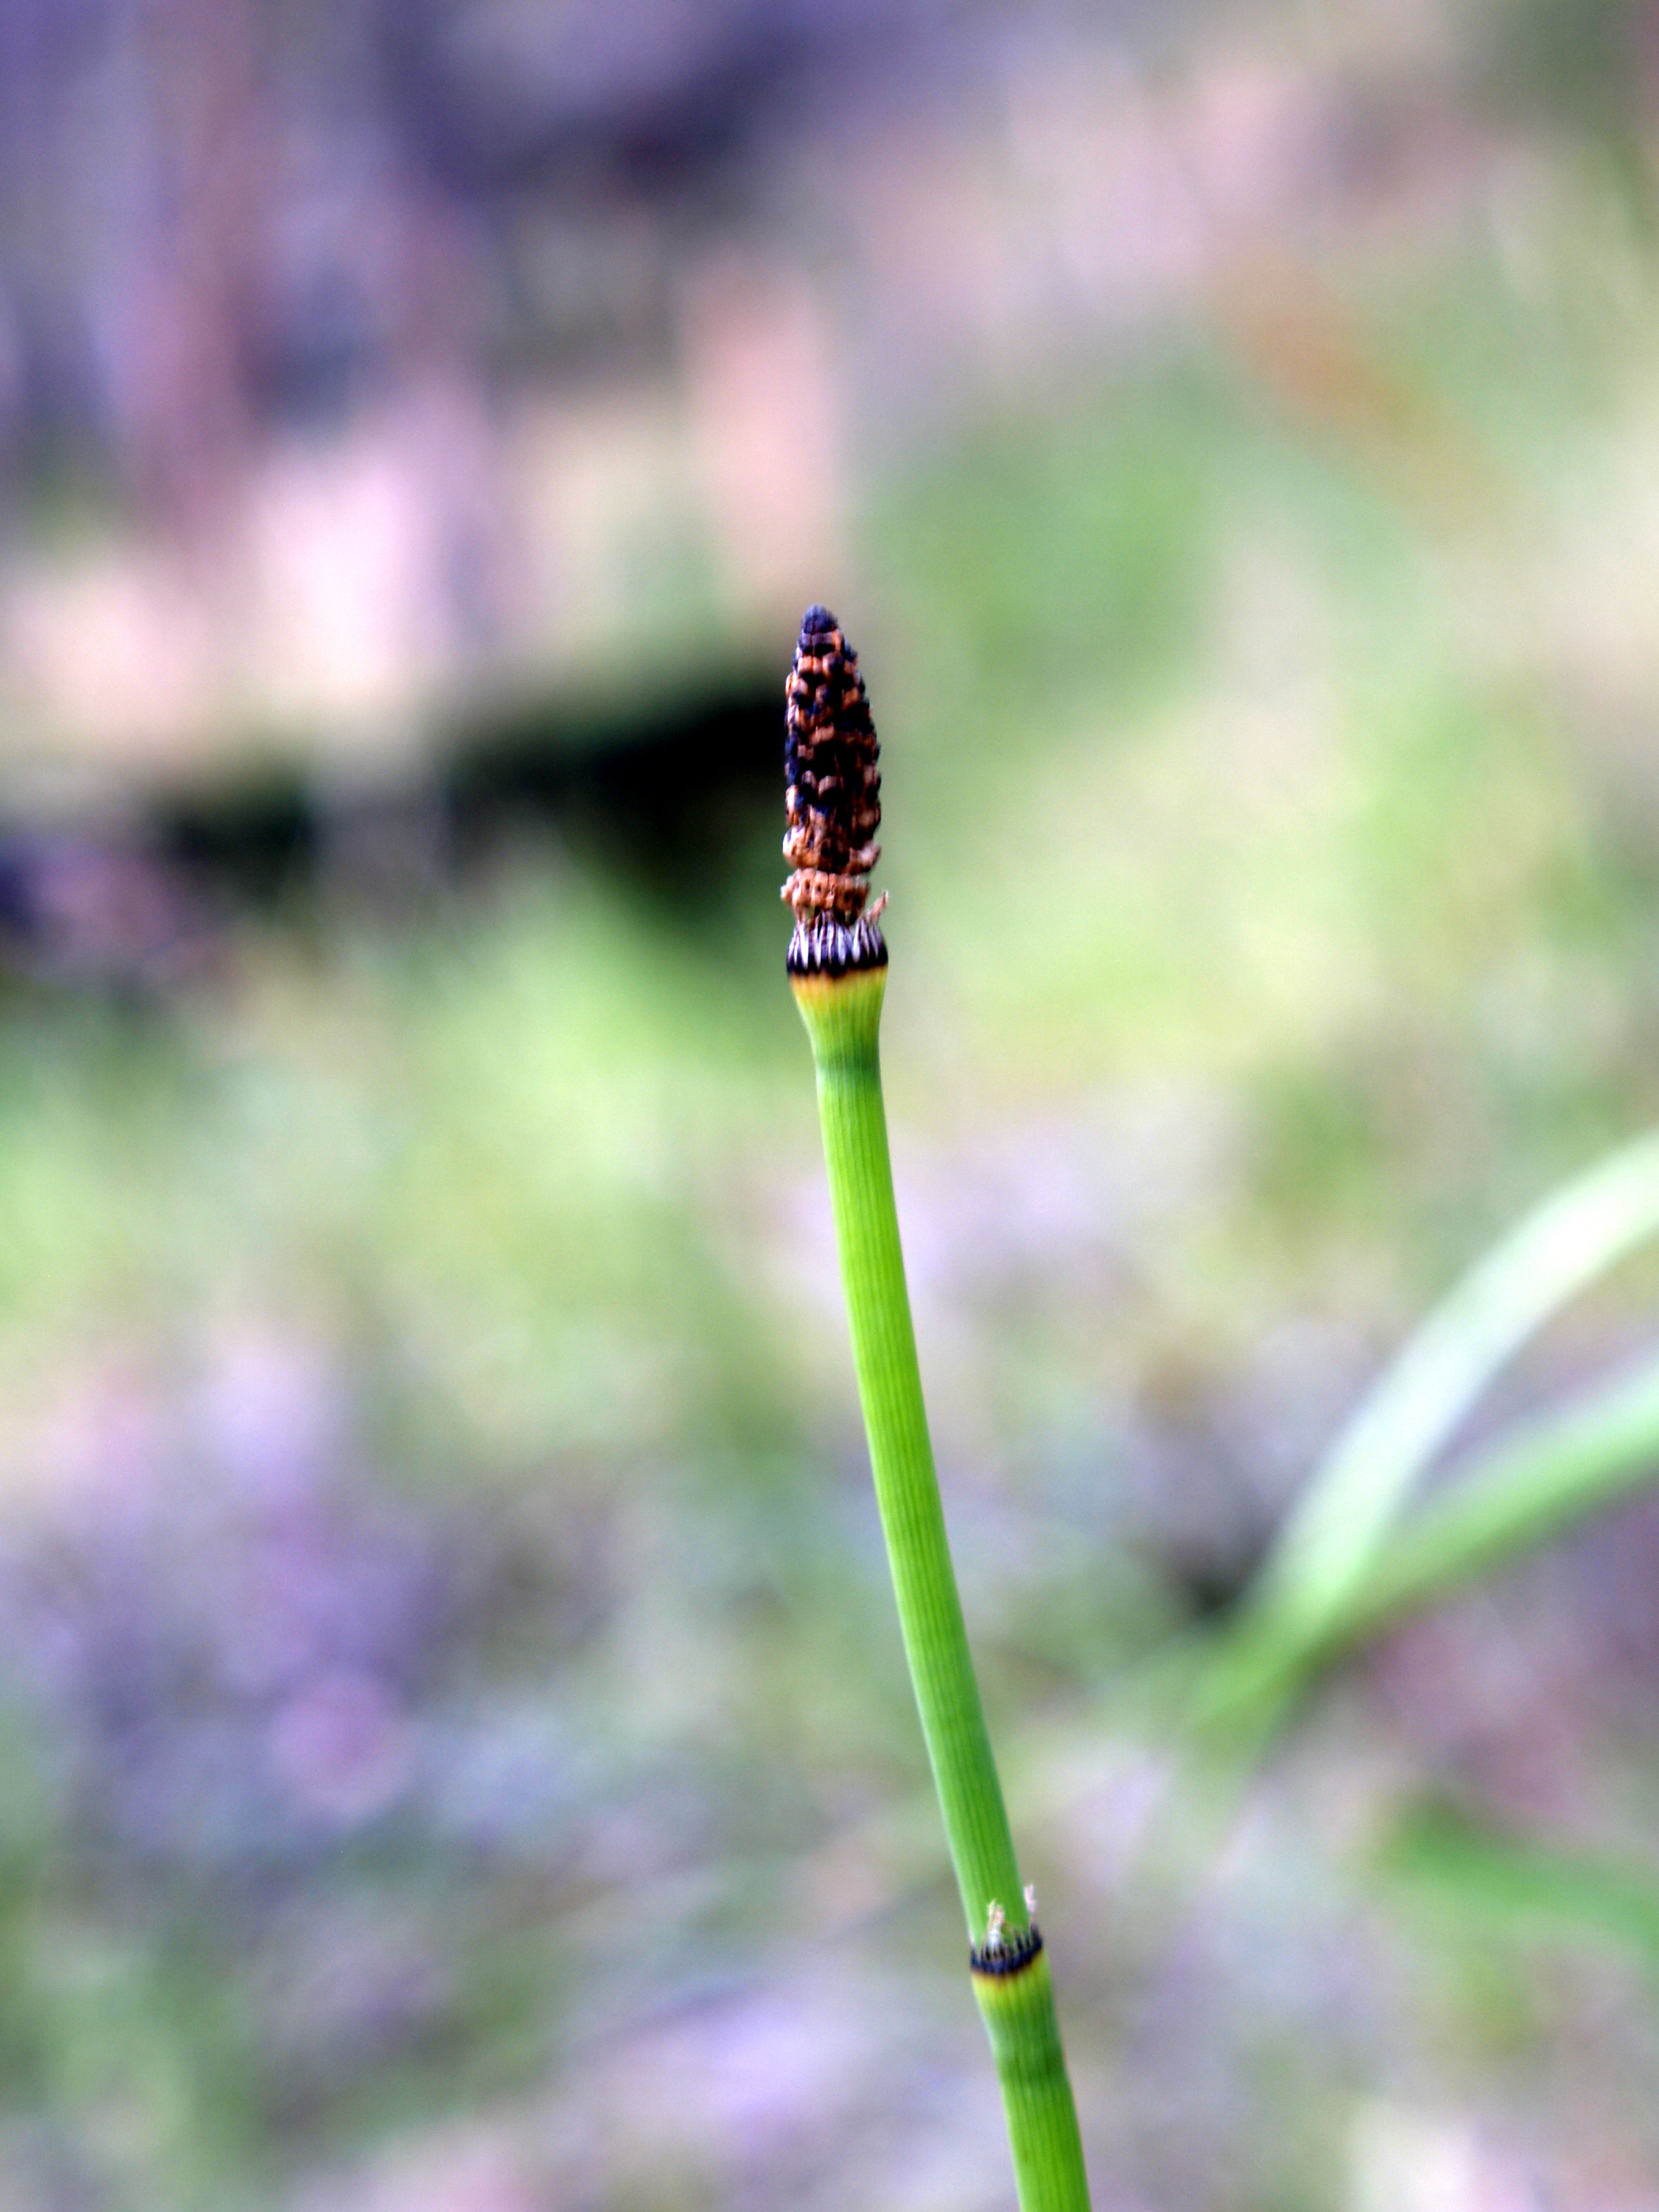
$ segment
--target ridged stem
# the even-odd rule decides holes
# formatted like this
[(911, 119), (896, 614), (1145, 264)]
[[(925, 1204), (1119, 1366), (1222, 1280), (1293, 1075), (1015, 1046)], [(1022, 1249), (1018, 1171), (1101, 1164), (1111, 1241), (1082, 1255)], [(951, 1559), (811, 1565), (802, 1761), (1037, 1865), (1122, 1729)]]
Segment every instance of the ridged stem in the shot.
[[(1062, 2049), (1047, 1957), (1032, 1942), (1012, 1837), (970, 1657), (931, 1450), (898, 1231), (879, 1072), (878, 1036), (886, 970), (883, 967), (836, 976), (791, 977), (813, 1050), (830, 1188), (863, 1415), (903, 1640), (971, 1945), (986, 1962), (970, 1972), (1003, 2090), (1021, 2212), (1087, 2212), (1088, 2195), (1079, 2127)], [(1001, 1949), (983, 1950), (993, 1906), (1005, 1917)]]

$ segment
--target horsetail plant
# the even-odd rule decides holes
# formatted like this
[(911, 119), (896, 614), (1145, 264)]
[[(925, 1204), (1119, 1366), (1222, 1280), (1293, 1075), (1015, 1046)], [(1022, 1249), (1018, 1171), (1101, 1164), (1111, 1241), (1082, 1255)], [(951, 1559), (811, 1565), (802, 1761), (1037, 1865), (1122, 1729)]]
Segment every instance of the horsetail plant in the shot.
[(967, 1640), (930, 1443), (900, 1244), (880, 1079), (878, 1036), (889, 957), (878, 921), (885, 895), (866, 909), (880, 815), (877, 739), (856, 656), (832, 613), (814, 605), (805, 617), (786, 689), (787, 834), (782, 849), (793, 871), (782, 891), (796, 918), (786, 966), (812, 1047), (833, 1214), (862, 1410), (904, 1646), (967, 1925), (970, 1975), (1002, 2087), (1021, 2212), (1088, 2212), (1082, 2145), (1032, 1890), (1022, 1884)]

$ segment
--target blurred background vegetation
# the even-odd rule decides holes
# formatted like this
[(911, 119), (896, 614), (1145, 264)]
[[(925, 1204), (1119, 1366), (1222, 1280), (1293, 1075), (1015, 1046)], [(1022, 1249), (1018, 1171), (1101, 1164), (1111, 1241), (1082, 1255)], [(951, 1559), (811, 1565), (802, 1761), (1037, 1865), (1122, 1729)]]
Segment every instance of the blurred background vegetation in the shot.
[[(1116, 1685), (1239, 1591), (1316, 1455), (1414, 1317), (1520, 1210), (1659, 1111), (1659, 496), (1658, 21), (1638, 0), (1425, 0), (1341, 10), (639, 0), (0, 0), (0, 2208), (516, 2212), (1006, 2204), (1006, 2156), (885, 1583), (836, 1283), (806, 1050), (781, 973), (781, 683), (802, 605), (826, 599), (860, 647), (885, 748), (889, 1104), (921, 1350), (969, 1620), (1052, 1947), (1099, 2206), (1120, 2212), (1652, 2212), (1659, 2204), (1658, 1504), (1638, 1498), (1348, 1662), (1228, 1805), (1124, 1717)], [(1648, 1336), (1656, 1273), (1635, 1262), (1554, 1326), (1480, 1419), (1492, 1424), (1627, 1360)]]

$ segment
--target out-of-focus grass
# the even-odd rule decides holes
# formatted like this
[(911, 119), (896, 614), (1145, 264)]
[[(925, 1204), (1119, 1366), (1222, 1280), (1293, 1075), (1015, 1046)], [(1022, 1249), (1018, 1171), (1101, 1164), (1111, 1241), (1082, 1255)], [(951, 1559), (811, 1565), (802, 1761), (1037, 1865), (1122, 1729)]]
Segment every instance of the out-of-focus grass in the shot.
[[(36, 1808), (9, 1828), (1, 2055), (21, 2203), (61, 2168), (109, 2203), (300, 2201), (388, 2134), (482, 2106), (543, 2112), (530, 2170), (569, 2160), (563, 2203), (728, 2202), (729, 2151), (662, 2117), (654, 2169), (623, 2139), (629, 2044), (787, 1942), (874, 1926), (871, 1951), (949, 1943), (942, 1892), (896, 1920), (878, 1817), (921, 1779), (860, 1453), (816, 1158), (809, 1064), (783, 985), (769, 832), (725, 908), (641, 901), (578, 848), (534, 855), (393, 927), (341, 908), (238, 929), (222, 975), (157, 1007), (13, 996), (0, 1064), (0, 1400), (18, 1507), (6, 1591)], [(885, 1032), (900, 1201), (970, 1614), (1004, 1730), (1097, 1688), (1243, 1559), (1385, 1345), (1524, 1201), (1659, 1107), (1650, 1049), (1659, 791), (1583, 684), (1583, 638), (1550, 610), (1583, 593), (1582, 516), (1620, 501), (1649, 403), (1620, 349), (1651, 309), (1603, 325), (1520, 300), (1490, 250), (1385, 297), (1358, 333), (1423, 400), (1378, 443), (1296, 411), (1223, 337), (1188, 337), (1076, 398), (993, 419), (872, 490), (861, 574), (823, 585), (860, 645), (884, 742), (894, 973)], [(1220, 1882), (1180, 1971), (1125, 1921), (1115, 1796), (1039, 1842), (1067, 1903), (1068, 2024), (1095, 2142), (1157, 2202), (1334, 2202), (1319, 2175), (1357, 2072), (1412, 2072), (1410, 1971), (1346, 1893), (1342, 1845), (1390, 1763), (1439, 1755), (1407, 1717), (1358, 1714), (1262, 1817), (1275, 1845)], [(1479, 453), (1473, 508), (1425, 497), (1452, 425)], [(370, 1730), (339, 1773), (307, 1750), (317, 1714)], [(325, 1630), (307, 1613), (307, 1576), (368, 1592)], [(1385, 1961), (1364, 1991), (1330, 1980), (1332, 1945)], [(1289, 2142), (1257, 2109), (1259, 2085), (1310, 2115)], [(836, 2092), (818, 2087), (788, 2125), (834, 2132)], [(1188, 2105), (1178, 2130), (1157, 2101), (1177, 2050)], [(1628, 1334), (1637, 1304), (1609, 1294), (1595, 1328)], [(924, 2136), (935, 2086), (898, 2070)], [(560, 2118), (572, 2078), (606, 2126)], [(424, 1562), (394, 1605), (391, 1560)]]
[[(126, 1331), (164, 1355), (240, 1302), (318, 1314), (330, 1328), (363, 1333), (410, 1364), (417, 1395), (478, 1425), (482, 1441), (510, 1455), (608, 1442), (636, 1449), (678, 1425), (712, 1386), (706, 1347), (720, 1347), (735, 1290), (711, 1237), (707, 1176), (753, 1145), (771, 1107), (768, 1082), (788, 1033), (714, 955), (683, 946), (573, 869), (526, 882), (496, 905), (388, 937), (352, 929), (314, 949), (270, 936), (237, 947), (232, 980), (200, 1000), (153, 1013), (15, 1007), (5, 1114), (7, 1346), (20, 1387), (56, 1352)], [(700, 1325), (663, 1336), (654, 1324), (682, 1298)]]

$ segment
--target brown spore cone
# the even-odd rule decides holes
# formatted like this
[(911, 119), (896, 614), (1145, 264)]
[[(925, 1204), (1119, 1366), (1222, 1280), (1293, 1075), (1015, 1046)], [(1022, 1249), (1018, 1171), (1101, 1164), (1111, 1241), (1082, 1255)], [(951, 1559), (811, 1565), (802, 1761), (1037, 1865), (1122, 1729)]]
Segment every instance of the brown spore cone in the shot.
[(781, 894), (796, 917), (787, 962), (791, 974), (834, 974), (886, 964), (887, 952), (876, 921), (885, 897), (866, 912), (871, 872), (880, 854), (874, 837), (880, 823), (878, 744), (857, 657), (832, 612), (817, 604), (806, 610), (786, 686), (786, 768), (787, 826), (782, 849), (793, 871)]

